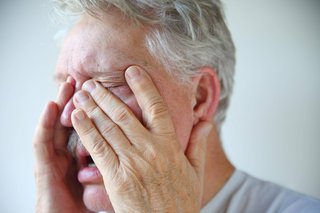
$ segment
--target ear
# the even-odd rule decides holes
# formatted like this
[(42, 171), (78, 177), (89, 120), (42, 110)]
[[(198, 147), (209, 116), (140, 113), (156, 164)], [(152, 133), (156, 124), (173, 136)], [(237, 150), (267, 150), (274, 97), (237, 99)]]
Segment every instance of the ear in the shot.
[(218, 107), (220, 96), (220, 82), (217, 75), (216, 70), (210, 67), (204, 67), (199, 70), (198, 75), (192, 79), (195, 86), (195, 94), (193, 104), (194, 124), (195, 124), (202, 120), (208, 120), (206, 121), (212, 120), (213, 115), (216, 113)]

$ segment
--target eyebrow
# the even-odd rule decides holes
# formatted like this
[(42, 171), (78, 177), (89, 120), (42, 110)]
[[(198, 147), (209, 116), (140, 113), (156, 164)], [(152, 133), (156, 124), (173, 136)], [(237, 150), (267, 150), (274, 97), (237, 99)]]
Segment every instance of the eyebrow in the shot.
[[(85, 74), (89, 75), (92, 79), (109, 86), (107, 87), (112, 87), (120, 85), (126, 82), (124, 73), (126, 69), (116, 69), (118, 70), (108, 71), (110, 72), (94, 71), (86, 72)], [(54, 74), (53, 78), (56, 83), (58, 83), (66, 81), (68, 74), (63, 73), (59, 72)], [(75, 72), (78, 73), (80, 75), (84, 75), (79, 72)]]

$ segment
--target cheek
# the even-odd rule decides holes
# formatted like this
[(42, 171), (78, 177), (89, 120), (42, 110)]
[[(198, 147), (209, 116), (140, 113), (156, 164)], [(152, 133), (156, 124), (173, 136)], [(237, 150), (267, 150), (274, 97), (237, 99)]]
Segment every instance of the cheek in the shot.
[[(171, 92), (167, 92), (168, 96), (166, 96), (165, 100), (169, 108), (169, 112), (175, 127), (176, 135), (179, 142), (183, 151), (185, 151), (188, 145), (189, 140), (191, 133), (193, 125), (193, 111), (191, 105), (186, 97), (185, 99), (183, 94), (178, 99), (176, 94), (172, 94)], [(142, 112), (140, 108), (134, 95), (126, 98), (122, 98), (120, 94), (118, 96), (131, 110), (140, 122), (143, 123)]]
[(186, 150), (189, 142), (191, 133), (193, 128), (193, 108), (191, 99), (190, 94), (190, 89), (187, 88), (173, 87), (171, 89), (167, 89), (167, 87), (164, 87), (162, 95), (165, 100), (169, 110), (170, 115), (172, 119), (175, 129), (177, 139), (180, 144), (183, 151)]

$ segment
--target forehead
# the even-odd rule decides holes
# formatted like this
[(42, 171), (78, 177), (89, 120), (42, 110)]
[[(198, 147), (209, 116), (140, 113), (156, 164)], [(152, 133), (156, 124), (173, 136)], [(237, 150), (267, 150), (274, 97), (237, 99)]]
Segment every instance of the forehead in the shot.
[(91, 72), (100, 73), (111, 71), (125, 70), (128, 66), (136, 64), (136, 65), (145, 66), (151, 65), (153, 61), (145, 46), (146, 32), (147, 32), (146, 28), (131, 21), (118, 12), (110, 10), (104, 13), (100, 13), (99, 18), (93, 17), (89, 15), (83, 15), (81, 19), (72, 27), (63, 44), (57, 66), (57, 75), (67, 75), (73, 73), (79, 72), (85, 75), (90, 75)]

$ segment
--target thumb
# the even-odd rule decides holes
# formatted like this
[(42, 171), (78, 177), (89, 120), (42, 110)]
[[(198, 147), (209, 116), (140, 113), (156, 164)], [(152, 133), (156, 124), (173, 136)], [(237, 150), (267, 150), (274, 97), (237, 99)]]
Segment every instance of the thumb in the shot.
[(206, 154), (207, 142), (207, 138), (212, 130), (213, 126), (210, 122), (206, 121), (202, 121), (196, 125), (193, 129), (190, 139), (188, 147), (186, 151), (186, 157), (188, 158), (189, 162), (193, 168), (194, 168), (196, 173), (199, 178), (203, 176), (204, 171)]

